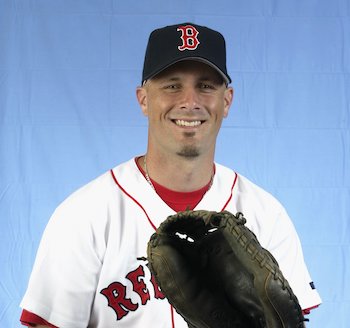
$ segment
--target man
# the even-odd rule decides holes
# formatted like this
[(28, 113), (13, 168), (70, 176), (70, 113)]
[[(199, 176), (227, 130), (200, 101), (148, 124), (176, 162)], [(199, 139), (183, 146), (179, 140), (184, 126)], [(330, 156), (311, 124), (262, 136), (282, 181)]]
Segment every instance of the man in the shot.
[(149, 120), (148, 145), (146, 154), (119, 165), (74, 193), (58, 207), (49, 222), (42, 239), (27, 291), (21, 304), (23, 311), (21, 319), (23, 324), (63, 327), (169, 327), (184, 328), (188, 325), (171, 307), (158, 287), (145, 262), (140, 258), (145, 255), (147, 243), (152, 233), (167, 216), (184, 209), (228, 210), (233, 213), (243, 212), (247, 220), (247, 225), (257, 236), (261, 244), (274, 255), (304, 310), (317, 306), (321, 301), (305, 265), (298, 236), (285, 210), (272, 196), (233, 171), (214, 162), (216, 140), (222, 121), (228, 114), (233, 97), (233, 89), (228, 85), (231, 81), (226, 69), (226, 57), (225, 42), (221, 34), (205, 27), (189, 23), (164, 27), (151, 33), (147, 47), (141, 86), (137, 88), (136, 95), (142, 111)]

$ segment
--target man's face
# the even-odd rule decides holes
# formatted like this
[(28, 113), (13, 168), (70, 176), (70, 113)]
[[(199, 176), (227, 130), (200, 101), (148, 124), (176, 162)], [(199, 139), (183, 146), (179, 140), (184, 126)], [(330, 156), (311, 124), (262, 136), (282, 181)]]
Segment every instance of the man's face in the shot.
[(223, 119), (227, 114), (233, 98), (233, 90), (225, 85), (218, 72), (206, 64), (195, 61), (182, 61), (172, 66), (146, 82), (144, 86), (137, 89), (137, 97), (143, 112), (149, 118), (149, 146), (152, 151), (159, 151), (163, 154), (171, 153), (188, 158), (194, 158), (208, 152), (214, 154), (216, 138)]

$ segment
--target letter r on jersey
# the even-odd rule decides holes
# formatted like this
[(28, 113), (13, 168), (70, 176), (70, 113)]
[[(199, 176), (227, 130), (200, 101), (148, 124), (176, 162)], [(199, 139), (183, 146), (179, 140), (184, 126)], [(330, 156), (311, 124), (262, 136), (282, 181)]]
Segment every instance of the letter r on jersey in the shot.
[(100, 293), (106, 297), (108, 301), (108, 305), (114, 310), (117, 316), (117, 320), (120, 320), (131, 311), (135, 311), (138, 307), (138, 304), (134, 304), (130, 299), (126, 297), (126, 286), (118, 282), (112, 282), (108, 287), (101, 290)]
[(198, 30), (194, 27), (190, 25), (186, 25), (184, 26), (180, 26), (177, 30), (177, 31), (181, 31), (182, 36), (181, 34), (182, 45), (178, 46), (179, 51), (190, 50), (195, 50), (201, 42), (198, 39), (198, 34), (199, 34)]

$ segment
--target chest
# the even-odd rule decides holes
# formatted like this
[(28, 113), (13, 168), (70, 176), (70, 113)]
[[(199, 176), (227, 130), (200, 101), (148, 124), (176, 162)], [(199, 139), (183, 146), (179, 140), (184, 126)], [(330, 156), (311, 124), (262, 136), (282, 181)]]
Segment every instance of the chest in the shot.
[(173, 327), (184, 328), (188, 325), (173, 310), (158, 286), (148, 267), (146, 258), (147, 244), (151, 236), (155, 231), (154, 218), (141, 206), (136, 203), (125, 202), (124, 206), (119, 206), (117, 212), (111, 213), (113, 215), (110, 226), (106, 229), (107, 239), (106, 250), (99, 278), (97, 282), (96, 294), (92, 308), (91, 327), (149, 327), (154, 326), (168, 328)]

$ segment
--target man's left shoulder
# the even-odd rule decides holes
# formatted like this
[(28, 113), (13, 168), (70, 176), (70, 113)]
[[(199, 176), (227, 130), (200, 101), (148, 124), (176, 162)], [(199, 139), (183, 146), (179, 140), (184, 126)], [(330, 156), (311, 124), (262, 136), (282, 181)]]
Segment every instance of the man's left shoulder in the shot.
[(220, 164), (216, 164), (217, 171), (221, 179), (225, 179), (228, 177), (235, 177), (234, 193), (242, 197), (249, 199), (252, 201), (255, 199), (263, 203), (272, 203), (276, 206), (281, 206), (280, 202), (268, 191), (264, 189), (256, 183), (251, 180), (245, 176), (227, 167)]

